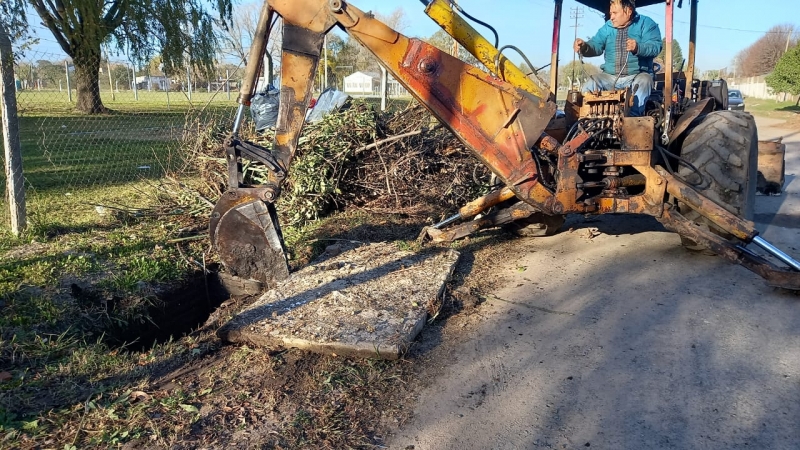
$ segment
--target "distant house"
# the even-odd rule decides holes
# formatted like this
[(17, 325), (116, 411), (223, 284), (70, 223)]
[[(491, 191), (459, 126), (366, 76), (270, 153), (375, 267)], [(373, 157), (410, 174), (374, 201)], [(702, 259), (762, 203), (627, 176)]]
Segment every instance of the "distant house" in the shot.
[(164, 76), (152, 76), (147, 75), (143, 76), (137, 76), (136, 79), (137, 88), (147, 90), (158, 90), (165, 91), (170, 88), (170, 81), (168, 77)]
[(380, 75), (373, 72), (363, 72), (359, 71), (344, 77), (344, 91), (349, 94), (360, 94), (364, 95), (376, 93), (380, 91)]
[[(353, 95), (361, 95), (365, 96), (380, 95), (381, 85), (381, 74), (373, 72), (363, 72), (359, 71), (344, 77), (344, 92)], [(409, 96), (408, 92), (399, 82), (389, 75), (387, 89), (388, 95), (393, 96)]]

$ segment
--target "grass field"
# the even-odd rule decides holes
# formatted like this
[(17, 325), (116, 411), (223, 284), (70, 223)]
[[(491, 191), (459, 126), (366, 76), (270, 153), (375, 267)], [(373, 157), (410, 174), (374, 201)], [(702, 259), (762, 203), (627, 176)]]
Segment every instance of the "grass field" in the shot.
[(63, 92), (23, 91), (18, 94), (18, 103), (24, 170), (29, 187), (39, 193), (99, 185), (109, 186), (145, 178), (159, 177), (181, 161), (176, 153), (188, 133), (198, 133), (198, 128), (206, 132), (210, 126), (225, 124), (229, 128), (235, 109), (235, 102), (227, 100), (226, 94), (195, 93), (191, 103), (183, 93), (171, 93), (169, 106), (164, 92), (141, 92), (137, 102), (131, 92), (116, 94), (116, 100), (112, 100), (109, 95), (104, 96), (104, 104), (112, 111), (108, 114), (90, 115), (76, 113)]
[[(162, 293), (199, 289), (186, 304), (200, 307), (209, 294), (201, 273), (216, 260), (207, 243), (209, 205), (160, 175), (172, 165), (180, 164), (188, 145), (218, 143), (213, 137), (195, 139), (230, 127), (234, 105), (213, 100), (203, 104), (144, 102), (107, 101), (111, 114), (88, 116), (74, 113), (61, 99), (44, 98), (36, 91), (20, 98), (24, 166), (29, 186), (29, 229), (19, 238), (0, 228), (0, 433), (0, 448), (110, 448), (145, 438), (140, 448), (168, 448), (180, 441), (201, 421), (222, 421), (214, 429), (233, 432), (243, 425), (231, 426), (231, 402), (250, 402), (250, 382), (236, 380), (248, 376), (256, 365), (270, 371), (259, 380), (308, 378), (308, 393), (291, 402), (322, 396), (321, 406), (343, 401), (342, 392), (351, 390), (354, 415), (369, 401), (376, 383), (391, 381), (392, 371), (383, 374), (386, 365), (322, 359), (321, 370), (288, 370), (289, 376), (282, 375), (284, 356), (222, 347), (211, 328), (180, 339), (163, 339), (156, 343), (141, 330), (154, 329), (154, 315), (163, 313)], [(322, 422), (313, 402), (287, 415), (288, 426), (281, 432), (281, 448), (297, 447), (297, 442), (314, 441), (304, 433), (328, 433), (332, 436), (352, 434), (352, 419), (340, 420), (338, 407), (329, 413), (335, 416)], [(152, 384), (171, 370), (209, 358), (223, 358), (219, 369), (232, 379), (223, 386), (216, 380), (204, 387), (184, 386), (158, 393)], [(320, 251), (316, 224), (302, 229), (283, 228), (289, 246), (299, 251)], [(372, 217), (364, 214), (340, 220), (335, 230), (357, 229)], [(165, 187), (179, 193), (167, 203), (160, 194)], [(211, 417), (199, 411), (203, 404), (217, 404)], [(393, 225), (391, 217), (380, 225), (396, 231), (405, 228)], [(192, 186), (193, 177), (180, 177), (179, 184)], [(158, 323), (161, 334), (178, 329)], [(282, 391), (273, 387), (262, 392), (279, 395)], [(134, 211), (119, 211), (112, 208), (123, 205)], [(337, 390), (326, 390), (335, 381)], [(361, 388), (369, 378), (369, 389)]]
[(746, 106), (746, 110), (754, 114), (778, 119), (791, 120), (796, 120), (800, 113), (800, 106), (796, 106), (794, 102), (780, 102), (772, 100), (749, 98), (745, 100)]
[[(269, 395), (284, 395), (274, 384), (283, 379), (303, 381), (281, 385), (295, 404), (285, 410), (277, 448), (311, 447), (315, 440), (339, 436), (351, 447), (360, 447), (361, 438), (350, 438), (354, 419), (364, 415), (380, 385), (387, 392), (397, 391), (405, 382), (403, 364), (383, 364), (268, 353), (247, 348), (224, 348), (210, 331), (160, 343), (136, 342), (142, 349), (134, 349), (106, 333), (123, 328), (136, 330), (148, 327), (154, 298), (152, 287), (194, 277), (210, 259), (206, 231), (209, 208), (195, 197), (165, 205), (159, 202), (159, 179), (168, 169), (179, 169), (188, 146), (201, 136), (229, 128), (236, 105), (223, 94), (196, 93), (191, 104), (182, 93), (171, 93), (168, 106), (164, 92), (140, 92), (138, 102), (131, 92), (103, 96), (111, 114), (90, 116), (74, 113), (65, 93), (30, 91), (19, 93), (24, 166), (29, 188), (29, 230), (19, 237), (12, 236), (4, 224), (0, 230), (0, 448), (111, 448), (139, 440), (139, 448), (169, 448), (201, 428), (216, 436), (247, 429), (244, 413), (272, 402)], [(378, 224), (393, 233), (405, 227), (417, 231), (419, 224), (410, 225), (392, 217), (354, 212), (298, 229), (284, 228), (289, 248), (323, 246), (327, 236), (360, 239), (343, 233)], [(218, 360), (214, 376), (196, 383), (177, 383), (169, 389), (155, 389), (153, 382), (176, 367), (204, 364), (209, 358)], [(757, 114), (790, 119), (800, 113), (793, 104), (748, 100), (748, 109)], [(100, 205), (139, 207), (141, 213), (127, 214)], [(391, 101), (390, 108), (403, 108), (408, 101)], [(264, 416), (246, 416), (248, 421), (264, 423)], [(159, 215), (150, 214), (158, 205)], [(193, 442), (183, 448), (197, 448)]]

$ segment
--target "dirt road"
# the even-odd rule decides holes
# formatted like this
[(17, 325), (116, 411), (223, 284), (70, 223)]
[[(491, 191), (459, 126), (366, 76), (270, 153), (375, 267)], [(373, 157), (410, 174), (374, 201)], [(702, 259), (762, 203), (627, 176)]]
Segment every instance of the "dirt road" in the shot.
[[(800, 296), (768, 287), (757, 275), (716, 257), (691, 254), (681, 248), (678, 236), (664, 231), (656, 221), (646, 217), (607, 216), (594, 221), (574, 220), (571, 230), (549, 238), (520, 239), (515, 252), (497, 256), (498, 274), (507, 280), (478, 311), (483, 319), (467, 339), (453, 350), (453, 361), (433, 383), (422, 392), (412, 420), (393, 436), (389, 448), (446, 449), (598, 448), (603, 449), (797, 449), (800, 442)], [(761, 139), (783, 135), (787, 144), (787, 183), (783, 197), (757, 197), (757, 221), (763, 237), (800, 259), (800, 132), (778, 129), (768, 120), (758, 120)]]

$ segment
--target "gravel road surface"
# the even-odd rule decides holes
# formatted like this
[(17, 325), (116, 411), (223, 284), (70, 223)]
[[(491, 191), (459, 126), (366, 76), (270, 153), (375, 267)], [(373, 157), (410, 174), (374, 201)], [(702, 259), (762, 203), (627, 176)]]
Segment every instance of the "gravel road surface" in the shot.
[[(604, 216), (591, 220), (575, 219), (570, 230), (548, 238), (520, 238), (517, 252), (497, 256), (497, 273), (510, 280), (479, 307), (481, 321), (474, 332), (454, 349), (454, 362), (421, 395), (412, 421), (394, 435), (389, 448), (422, 450), (451, 449), (597, 448), (602, 449), (799, 449), (800, 441), (800, 295), (769, 287), (756, 275), (717, 257), (693, 254), (681, 248), (679, 236), (665, 231), (652, 217)], [(757, 197), (757, 222), (764, 238), (800, 259), (800, 142), (800, 131), (779, 129), (776, 121), (758, 119), (760, 139), (783, 136), (787, 147), (787, 183), (782, 197)]]

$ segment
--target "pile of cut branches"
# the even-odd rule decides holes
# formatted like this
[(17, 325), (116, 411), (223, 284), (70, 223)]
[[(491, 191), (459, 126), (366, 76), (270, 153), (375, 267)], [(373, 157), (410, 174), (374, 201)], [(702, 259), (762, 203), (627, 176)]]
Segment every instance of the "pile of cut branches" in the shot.
[[(278, 210), (285, 225), (301, 226), (335, 211), (353, 207), (378, 212), (388, 212), (440, 218), (488, 190), (490, 171), (473, 157), (451, 133), (443, 127), (418, 103), (412, 102), (403, 110), (390, 113), (378, 113), (366, 103), (355, 101), (345, 110), (330, 114), (320, 121), (304, 127), (288, 181), (278, 205)], [(227, 178), (226, 165), (220, 144), (224, 136), (217, 134), (198, 131), (189, 135), (187, 165), (204, 180), (196, 188), (198, 193), (190, 198), (207, 198), (214, 202), (225, 188)], [(257, 183), (265, 178), (265, 168), (258, 163), (246, 162), (243, 170), (247, 181)], [(274, 134), (253, 135), (249, 139), (271, 149)]]

